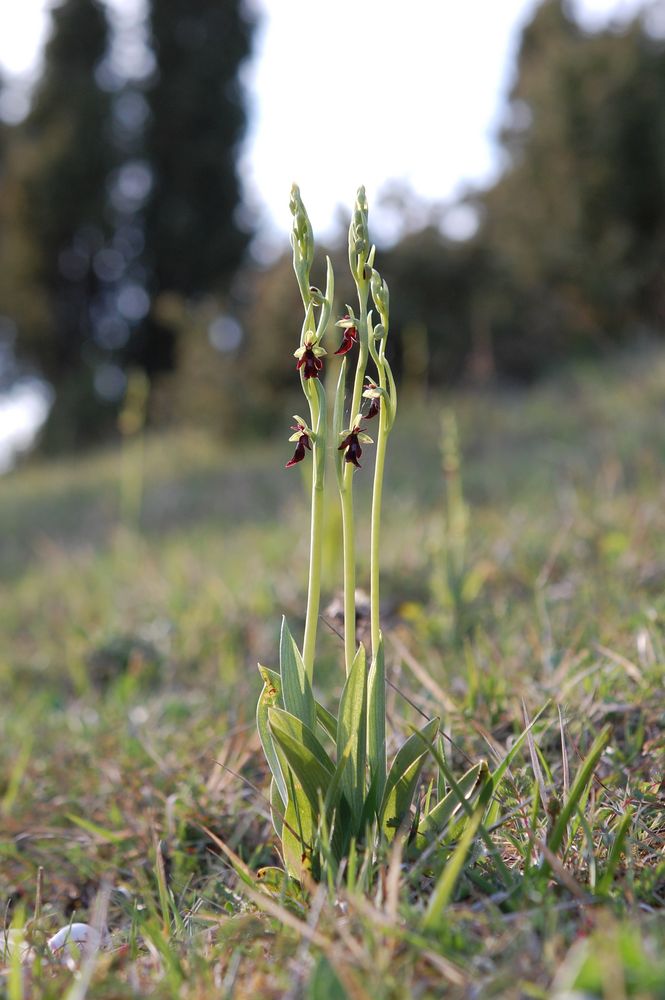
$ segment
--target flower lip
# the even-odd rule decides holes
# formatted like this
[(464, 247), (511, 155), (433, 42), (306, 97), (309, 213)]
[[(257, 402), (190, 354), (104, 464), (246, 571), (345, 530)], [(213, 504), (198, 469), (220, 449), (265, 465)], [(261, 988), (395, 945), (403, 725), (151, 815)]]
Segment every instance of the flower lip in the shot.
[(348, 354), (354, 344), (358, 344), (358, 330), (352, 310), (336, 322), (335, 326), (342, 326), (342, 342), (334, 353), (336, 354)]
[(293, 456), (290, 461), (286, 463), (285, 468), (290, 468), (304, 459), (305, 455), (305, 450), (311, 450), (311, 443), (308, 429), (305, 424), (298, 421), (298, 422), (290, 427), (295, 433), (288, 439), (291, 441), (297, 441)]

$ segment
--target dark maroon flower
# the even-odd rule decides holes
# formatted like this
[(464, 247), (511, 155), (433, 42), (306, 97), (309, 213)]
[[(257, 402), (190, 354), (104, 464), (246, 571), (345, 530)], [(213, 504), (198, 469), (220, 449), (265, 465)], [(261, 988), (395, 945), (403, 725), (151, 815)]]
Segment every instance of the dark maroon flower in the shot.
[(350, 431), (342, 441), (337, 450), (345, 450), (345, 461), (351, 463), (357, 468), (361, 468), (358, 460), (362, 454), (361, 442), (364, 444), (373, 443), (371, 438), (364, 433), (358, 422)]
[(305, 456), (305, 449), (311, 450), (311, 444), (308, 430), (305, 424), (298, 422), (290, 428), (295, 432), (289, 439), (291, 441), (297, 441), (293, 457), (285, 466), (287, 468), (291, 467), (303, 460)]
[(294, 356), (298, 359), (296, 367), (299, 370), (303, 369), (303, 376), (305, 379), (312, 378), (318, 378), (319, 374), (323, 367), (322, 357), (326, 354), (325, 350), (312, 340), (306, 340), (302, 347), (294, 352)]
[[(357, 328), (353, 325), (346, 326), (346, 324), (343, 329), (343, 338), (342, 343), (334, 355), (343, 355), (349, 352), (354, 345), (358, 343), (358, 333)], [(350, 318), (347, 314), (338, 325), (340, 325), (346, 321), (350, 322)]]

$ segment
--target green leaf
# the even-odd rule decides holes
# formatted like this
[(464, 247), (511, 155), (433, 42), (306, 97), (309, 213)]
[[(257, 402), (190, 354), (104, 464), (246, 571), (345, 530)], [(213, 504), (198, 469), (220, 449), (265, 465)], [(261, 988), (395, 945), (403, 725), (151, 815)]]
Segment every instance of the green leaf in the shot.
[(380, 636), (378, 648), (370, 669), (368, 679), (367, 722), (367, 741), (370, 778), (376, 802), (380, 803), (383, 797), (386, 781), (386, 723), (385, 670), (382, 634)]
[(348, 1000), (348, 996), (327, 958), (321, 954), (314, 968), (307, 989), (306, 1000)]
[(316, 711), (314, 699), (308, 676), (300, 653), (290, 632), (285, 618), (283, 618), (280, 641), (280, 672), (282, 687), (282, 695), (285, 709), (291, 713), (313, 730), (316, 722)]
[(316, 712), (318, 723), (329, 737), (336, 743), (337, 739), (337, 719), (317, 701), (316, 704)]
[(452, 820), (459, 814), (463, 807), (460, 794), (470, 805), (490, 779), (488, 767), (486, 761), (480, 761), (469, 769), (457, 782), (457, 788), (452, 790), (421, 819), (418, 829), (415, 844), (416, 850), (422, 850), (432, 841), (443, 833)]
[(343, 791), (351, 808), (354, 826), (359, 823), (365, 798), (365, 767), (366, 763), (367, 727), (366, 705), (367, 699), (367, 678), (365, 648), (362, 644), (358, 647), (341, 696), (338, 721), (337, 744), (338, 760), (345, 756), (350, 745), (350, 752), (342, 773), (341, 782)]
[(264, 680), (264, 684), (257, 703), (256, 721), (259, 738), (267, 761), (281, 797), (285, 804), (288, 800), (286, 782), (268, 723), (268, 711), (276, 705), (279, 698), (281, 684), (279, 675), (259, 665), (259, 670)]
[(389, 771), (379, 817), (380, 824), (387, 839), (392, 840), (410, 808), (422, 767), (429, 748), (438, 731), (439, 719), (435, 718), (407, 739), (397, 754)]
[[(307, 728), (303, 725), (300, 737), (294, 736), (292, 726), (285, 727), (281, 718), (285, 714), (277, 709), (271, 709), (269, 715), (270, 728), (275, 740), (286, 757), (287, 761), (309, 802), (314, 815), (318, 815), (320, 802), (324, 799), (334, 771), (333, 765), (311, 731), (307, 732)], [(321, 757), (321, 753), (327, 760), (326, 764)], [(317, 743), (320, 749), (313, 749)]]
[(281, 839), (282, 836), (283, 822), (286, 810), (286, 804), (282, 797), (274, 777), (272, 776), (269, 793), (271, 818), (276, 835)]
[(281, 840), (285, 866), (290, 875), (299, 880), (302, 878), (303, 870), (312, 871), (312, 848), (317, 827), (316, 815), (302, 787), (291, 780), (290, 795), (285, 815)]
[(286, 733), (298, 742), (303, 744), (314, 756), (323, 767), (332, 775), (335, 769), (333, 762), (313, 731), (292, 714), (274, 706), (269, 712), (269, 723), (273, 733), (276, 728)]

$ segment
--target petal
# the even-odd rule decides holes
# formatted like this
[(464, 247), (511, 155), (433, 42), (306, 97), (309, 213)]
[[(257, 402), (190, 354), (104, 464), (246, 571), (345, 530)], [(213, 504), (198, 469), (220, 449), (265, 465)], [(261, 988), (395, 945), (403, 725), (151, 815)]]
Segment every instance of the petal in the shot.
[(293, 466), (304, 459), (305, 455), (305, 449), (303, 445), (302, 440), (298, 442), (294, 454), (290, 461), (286, 464), (285, 468), (289, 468)]

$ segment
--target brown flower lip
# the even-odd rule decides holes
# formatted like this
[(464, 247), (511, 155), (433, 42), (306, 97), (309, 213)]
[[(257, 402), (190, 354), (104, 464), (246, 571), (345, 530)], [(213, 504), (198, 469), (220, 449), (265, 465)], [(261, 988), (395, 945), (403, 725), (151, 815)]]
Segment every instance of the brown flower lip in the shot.
[[(341, 344), (337, 351), (334, 351), (335, 355), (343, 355), (349, 352), (354, 345), (358, 343), (358, 332), (355, 326), (350, 326), (343, 328), (343, 339)], [(347, 314), (342, 320), (349, 320), (350, 318)]]
[(307, 345), (302, 355), (297, 362), (296, 369), (299, 370), (304, 367), (303, 376), (306, 379), (314, 377), (318, 379), (320, 371), (323, 369), (323, 362), (320, 357), (316, 356), (312, 347)]
[(369, 407), (367, 412), (365, 416), (366, 419), (371, 419), (379, 413), (380, 409), (380, 402), (378, 398), (371, 398)]
[(305, 455), (305, 449), (311, 450), (311, 444), (309, 436), (303, 424), (292, 425), (291, 429), (296, 432), (300, 431), (302, 432), (298, 438), (293, 456), (290, 461), (286, 463), (285, 468), (290, 468), (304, 459)]

